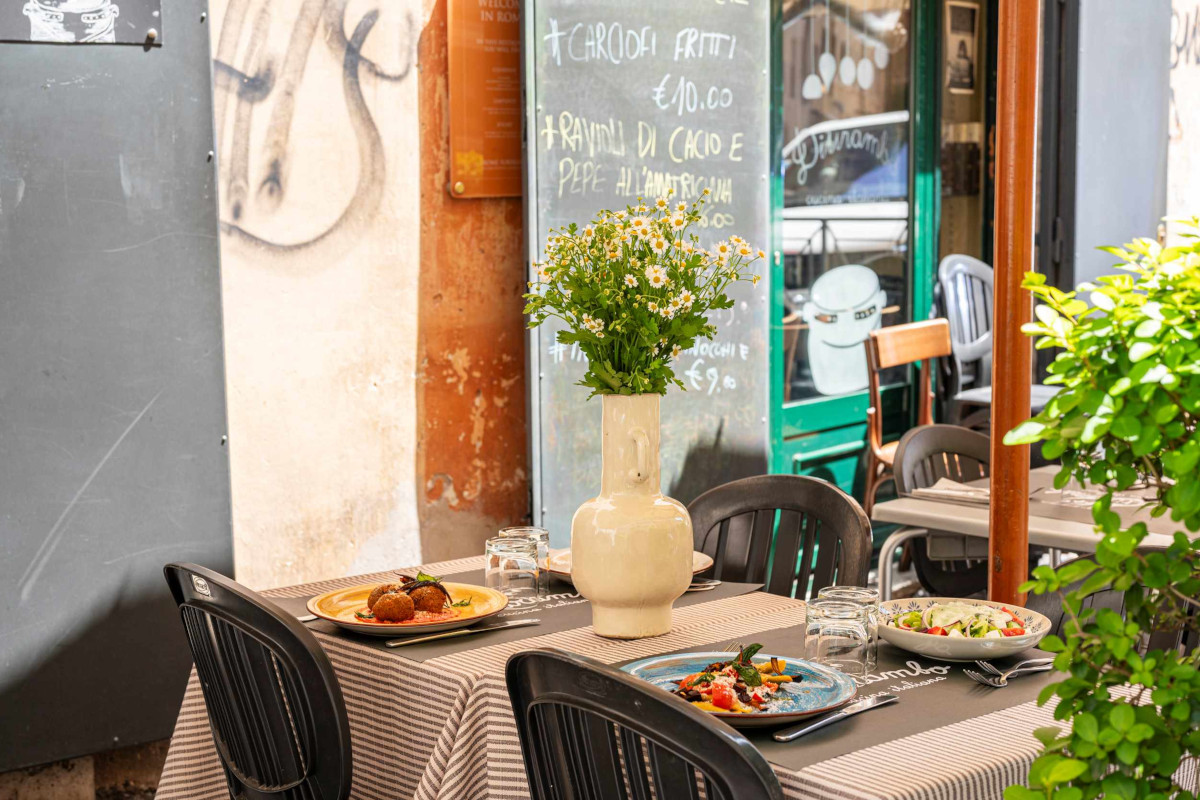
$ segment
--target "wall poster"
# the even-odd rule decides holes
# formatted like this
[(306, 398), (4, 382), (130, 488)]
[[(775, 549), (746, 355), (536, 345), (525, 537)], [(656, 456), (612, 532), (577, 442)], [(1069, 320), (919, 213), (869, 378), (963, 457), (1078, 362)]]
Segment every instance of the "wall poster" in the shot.
[(522, 129), (520, 25), (520, 0), (450, 0), (448, 15), (449, 52), (450, 154), (450, 192), (455, 197), (489, 197), (520, 196), (522, 192)]
[(1, 0), (0, 5), (0, 41), (70, 44), (92, 43), (162, 45), (162, 23), (161, 0)]

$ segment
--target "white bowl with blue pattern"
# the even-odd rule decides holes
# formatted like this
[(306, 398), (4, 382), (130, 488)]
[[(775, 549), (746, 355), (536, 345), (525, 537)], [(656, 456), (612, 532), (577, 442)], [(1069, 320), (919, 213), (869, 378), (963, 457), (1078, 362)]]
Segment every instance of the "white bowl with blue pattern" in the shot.
[[(1051, 630), (1051, 621), (1043, 615), (1016, 605), (982, 600), (939, 597), (887, 600), (880, 603), (879, 637), (893, 646), (933, 659), (956, 662), (997, 659), (1018, 654), (1036, 646)], [(1022, 621), (1026, 634), (997, 638), (966, 638), (943, 636), (900, 629), (890, 624), (897, 616), (914, 611), (924, 612), (929, 606), (939, 603), (960, 603), (988, 606), (999, 609), (1006, 609)]]

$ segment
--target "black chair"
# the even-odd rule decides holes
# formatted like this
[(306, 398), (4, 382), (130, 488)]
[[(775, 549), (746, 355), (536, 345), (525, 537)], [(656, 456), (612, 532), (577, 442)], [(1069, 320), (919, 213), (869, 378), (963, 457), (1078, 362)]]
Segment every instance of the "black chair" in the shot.
[(781, 800), (784, 795), (775, 775), (760, 752), (744, 736), (660, 688), (589, 659), (557, 650), (518, 652), (507, 663), (506, 676), (533, 800), (700, 800), (702, 786), (706, 800)]
[(349, 724), (343, 696), (331, 664), (315, 637), (290, 615), (230, 579), (194, 564), (167, 564), (163, 571), (179, 609), (201, 684), (216, 747), (226, 775), (231, 797), (244, 800), (345, 800), (350, 794), (352, 761)]
[[(944, 477), (964, 484), (990, 475), (990, 437), (960, 426), (935, 424), (913, 428), (902, 437), (896, 452), (895, 482), (898, 494), (907, 494), (918, 488), (928, 488)], [(932, 530), (929, 535), (911, 540), (913, 564), (922, 587), (932, 596), (966, 597), (987, 591), (987, 540)], [(931, 547), (941, 551), (979, 552), (979, 557), (958, 559), (931, 556)], [(1029, 549), (1029, 562), (1031, 570), (1045, 552), (1044, 548), (1034, 546)]]
[[(1197, 635), (1195, 631), (1181, 627), (1175, 629), (1151, 631), (1140, 649), (1144, 652), (1157, 649), (1166, 650), (1182, 647), (1189, 652), (1197, 647)], [(1051, 634), (1062, 636), (1066, 615), (1059, 592), (1037, 595), (1029, 593), (1024, 606), (1045, 616), (1051, 621)], [(1115, 611), (1125, 618), (1125, 592), (1107, 588), (1092, 594), (1084, 599), (1082, 608), (1109, 609)], [(1061, 594), (1079, 589), (1087, 578), (1083, 578), (1063, 588)], [(1156, 552), (1163, 552), (1162, 548), (1142, 547), (1136, 551), (1144, 556)], [(1063, 568), (1078, 558), (1059, 565)], [(1091, 555), (1078, 557), (1093, 559)]]
[(721, 580), (763, 583), (769, 593), (811, 599), (820, 589), (836, 584), (864, 586), (868, 576), (872, 546), (870, 522), (858, 502), (834, 485), (812, 477), (789, 475), (761, 475), (733, 481), (705, 492), (688, 505), (696, 548), (715, 559), (713, 577)]
[[(906, 494), (918, 488), (928, 488), (943, 477), (963, 483), (988, 477), (990, 461), (990, 440), (988, 436), (962, 427), (947, 425), (926, 425), (911, 429), (901, 439), (896, 453), (895, 479), (898, 495)], [(956, 542), (965, 550), (977, 544), (967, 537), (948, 533), (931, 532), (930, 536), (916, 538), (910, 541), (914, 569), (923, 588), (933, 596), (965, 597), (986, 590), (988, 578), (986, 554), (986, 540), (976, 540), (983, 543), (983, 558), (950, 560), (931, 558), (929, 554), (929, 538), (941, 539), (941, 544)]]

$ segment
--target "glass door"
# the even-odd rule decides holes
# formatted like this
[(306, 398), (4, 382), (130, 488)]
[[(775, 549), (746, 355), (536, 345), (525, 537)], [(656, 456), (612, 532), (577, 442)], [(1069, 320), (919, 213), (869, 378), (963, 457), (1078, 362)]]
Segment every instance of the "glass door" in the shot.
[[(782, 359), (782, 431), (780, 470), (828, 478), (853, 492), (865, 439), (867, 370), (864, 341), (871, 330), (914, 319), (913, 197), (913, 48), (914, 0), (788, 0), (784, 3), (782, 45), (783, 126), (781, 164), (783, 184), (782, 235)], [(884, 425), (902, 430), (908, 414), (908, 369), (900, 368), (885, 375)]]

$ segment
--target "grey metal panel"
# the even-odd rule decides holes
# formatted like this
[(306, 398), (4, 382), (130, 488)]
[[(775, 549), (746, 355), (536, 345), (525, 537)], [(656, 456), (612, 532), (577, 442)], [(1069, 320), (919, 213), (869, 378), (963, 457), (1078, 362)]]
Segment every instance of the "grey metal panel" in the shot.
[(1114, 258), (1095, 249), (1098, 245), (1119, 244), (1139, 236), (1153, 237), (1166, 208), (1166, 172), (1168, 135), (1170, 0), (1081, 0), (1079, 12), (1076, 176), (1074, 228), (1074, 280), (1076, 284), (1113, 271)]
[(160, 570), (167, 560), (187, 559), (229, 572), (232, 558), (222, 343), (209, 50), (205, 0), (180, 0), (166, 9), (173, 34), (164, 48), (0, 44), (0, 770), (170, 736), (191, 661)]
[[(588, 220), (601, 208), (621, 208), (636, 201), (638, 187), (656, 173), (728, 179), (733, 201), (708, 207), (731, 217), (701, 233), (707, 246), (735, 232), (765, 250), (771, 250), (770, 2), (707, 5), (701, 15), (694, 0), (533, 0), (523, 5), (526, 109), (526, 231), (531, 259), (538, 259), (548, 228)], [(734, 478), (768, 471), (770, 282), (752, 288), (742, 283), (733, 290), (736, 308), (713, 316), (720, 329), (717, 339), (678, 359), (676, 373), (690, 388), (686, 393), (673, 388), (662, 401), (662, 490), (686, 503), (708, 488)], [(554, 546), (568, 545), (574, 509), (599, 490), (600, 400), (576, 385), (585, 365), (555, 343), (553, 326), (546, 325), (529, 333), (530, 427), (533, 476), (534, 518), (550, 530)], [(732, 58), (676, 56), (677, 36), (695, 26), (707, 33), (737, 36)], [(670, 148), (672, 132), (682, 129), (720, 136), (723, 153), (705, 159), (673, 160)], [(597, 168), (605, 183), (579, 191), (581, 184), (563, 183), (564, 157)], [(546, 134), (547, 125), (558, 130), (564, 111), (581, 120), (579, 145), (564, 147), (562, 136)], [(657, 129), (657, 151), (651, 156), (639, 151), (639, 129), (644, 135), (650, 125)], [(696, 87), (699, 108), (679, 107), (690, 83)], [(739, 161), (727, 158), (734, 134), (740, 135)], [(674, 157), (679, 159), (686, 132), (676, 137)], [(729, 88), (733, 102), (722, 106), (720, 89)], [(647, 37), (657, 36), (654, 54), (647, 52)], [(770, 264), (760, 261), (759, 270), (769, 278)]]

